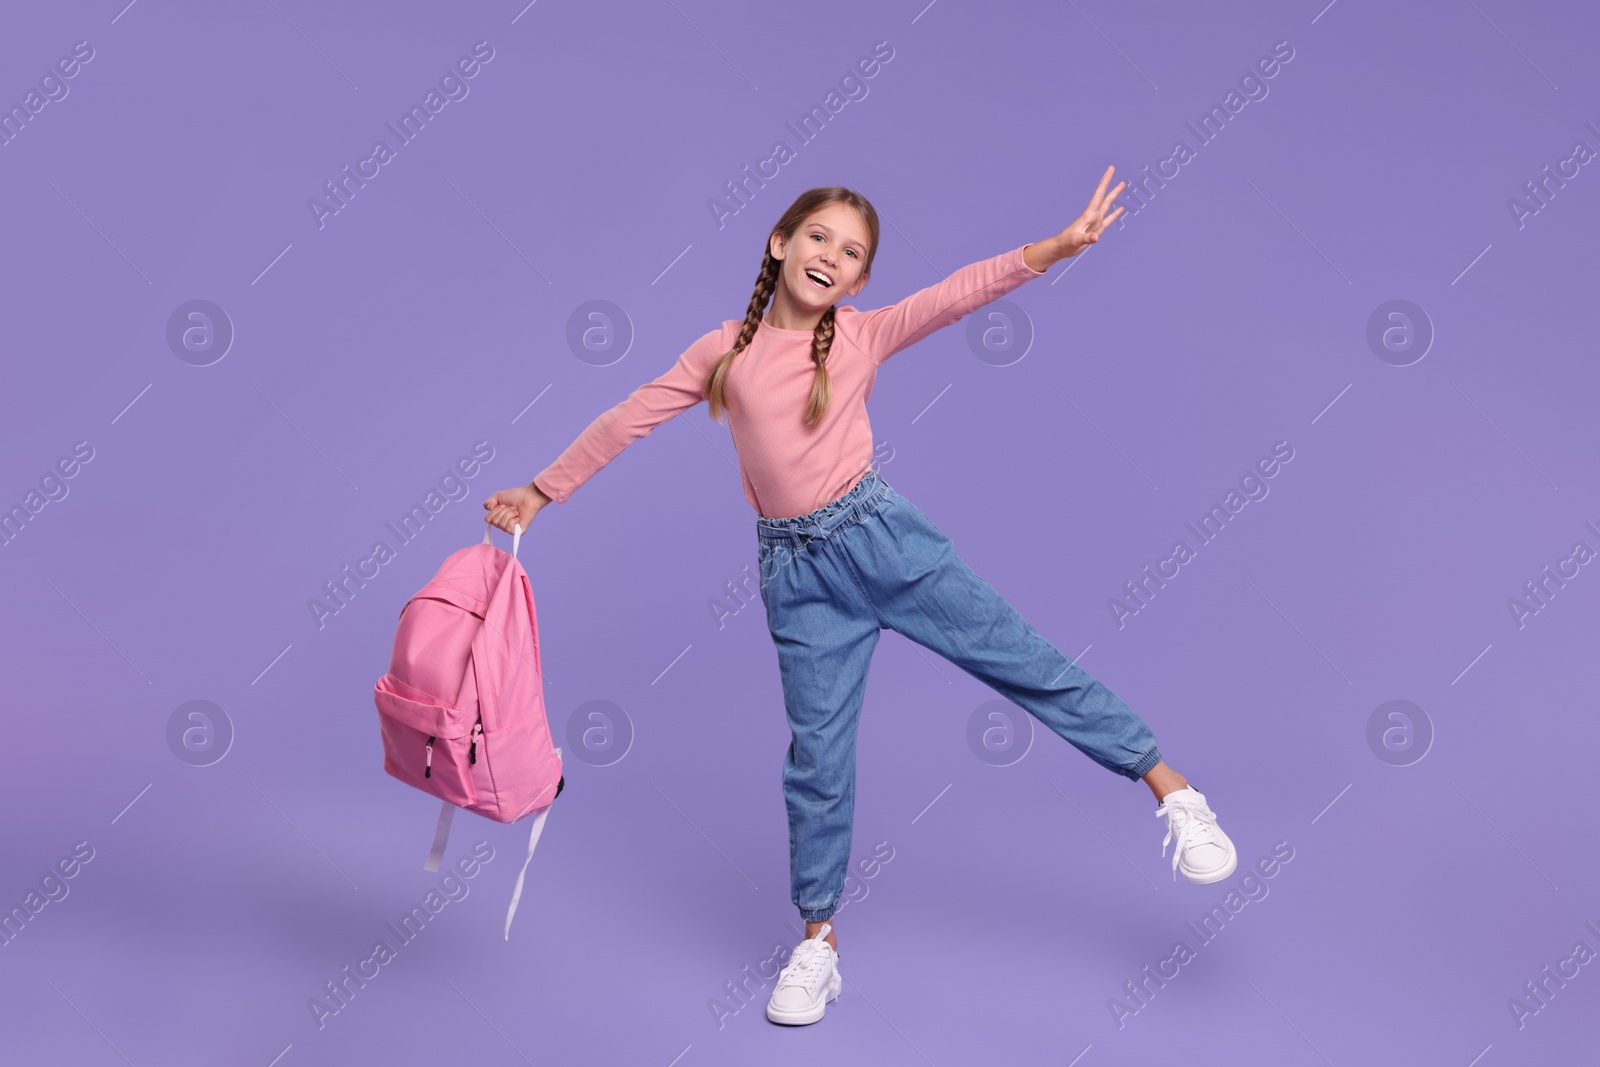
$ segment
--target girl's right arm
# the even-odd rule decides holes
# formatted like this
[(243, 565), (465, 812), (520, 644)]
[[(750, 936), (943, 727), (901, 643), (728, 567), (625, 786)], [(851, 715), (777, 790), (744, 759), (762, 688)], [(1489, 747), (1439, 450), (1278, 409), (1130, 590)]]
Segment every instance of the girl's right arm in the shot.
[[(598, 415), (551, 464), (537, 474), (528, 485), (496, 493), (485, 501), (489, 521), (504, 530), (521, 517), (525, 529), (538, 510), (551, 501), (564, 504), (573, 492), (636, 440), (649, 434), (654, 428), (704, 399), (704, 382), (711, 368), (726, 350), (722, 340), (724, 330), (720, 326), (695, 340), (666, 373), (637, 387), (627, 398)], [(495, 519), (495, 508), (509, 509), (499, 514), (505, 525)]]

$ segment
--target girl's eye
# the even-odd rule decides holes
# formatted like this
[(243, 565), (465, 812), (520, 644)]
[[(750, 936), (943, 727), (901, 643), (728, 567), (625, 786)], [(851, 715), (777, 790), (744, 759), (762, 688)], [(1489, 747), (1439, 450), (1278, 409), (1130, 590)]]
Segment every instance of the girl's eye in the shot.
[[(849, 255), (853, 258), (860, 258), (854, 249), (847, 249), (845, 253)], [(809, 236), (822, 241), (823, 237), (820, 233), (813, 233)]]
[[(859, 256), (854, 249), (847, 249), (845, 253), (849, 255), (853, 258), (859, 258)], [(816, 239), (820, 240), (824, 239), (820, 233), (814, 233), (809, 235)]]

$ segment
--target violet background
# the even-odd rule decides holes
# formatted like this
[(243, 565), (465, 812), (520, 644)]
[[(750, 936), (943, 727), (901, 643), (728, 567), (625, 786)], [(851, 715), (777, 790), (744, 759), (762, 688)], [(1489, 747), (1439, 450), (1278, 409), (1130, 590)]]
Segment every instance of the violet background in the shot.
[[(1583, 761), (1599, 736), (1592, 679), (1600, 579), (1587, 566), (1520, 629), (1507, 602), (1600, 524), (1592, 413), (1596, 195), (1588, 165), (1520, 227), (1507, 203), (1580, 140), (1599, 148), (1594, 13), (1573, 4), (970, 4), (510, 3), (317, 5), (51, 4), (9, 11), (0, 40), (0, 102), (10, 107), (79, 39), (96, 55), (0, 154), (6, 216), (0, 505), (9, 511), (79, 439), (95, 456), (0, 552), (7, 713), (0, 903), (9, 910), (80, 840), (95, 856), (0, 952), (0, 1061), (22, 1064), (644, 1063), (1123, 1064), (1514, 1064), (1593, 1056), (1600, 967), (1586, 966), (1521, 1030), (1506, 1003), (1583, 941), (1600, 950), (1600, 875)], [(539, 472), (589, 421), (746, 304), (768, 227), (806, 187), (841, 182), (871, 197), (885, 225), (864, 308), (893, 302), (966, 264), (1051, 235), (1079, 214), (1107, 164), (1132, 181), (1184, 138), (1196, 157), (1092, 248), (1007, 298), (1032, 347), (1005, 367), (951, 326), (885, 364), (870, 405), (882, 471), (1033, 624), (1147, 717), (1169, 762), (1207, 794), (1240, 851), (1241, 873), (1215, 887), (1171, 881), (1148, 791), (1099, 769), (1041, 726), (1020, 761), (993, 767), (968, 747), (968, 724), (997, 694), (891, 631), (877, 651), (860, 731), (854, 855), (894, 851), (838, 915), (845, 992), (818, 1026), (780, 1029), (724, 987), (793, 936), (780, 766), (789, 735), (763, 608), (728, 595), (756, 556), (728, 431), (697, 407), (656, 429), (536, 522), (520, 550), (537, 598), (550, 718), (568, 765), (508, 943), (500, 928), (528, 827), (459, 815), (447, 863), (488, 841), (495, 860), (320, 1030), (307, 1003), (439, 881), (421, 869), (437, 804), (384, 774), (371, 686), (386, 668), (397, 610), (450, 552), (482, 537), (482, 499)], [(319, 230), (306, 204), (481, 39), (495, 54), (418, 137)], [(1280, 440), (1294, 459), (1122, 629), (1106, 605)], [(320, 629), (308, 605), (480, 441), (494, 458)], [(167, 346), (167, 319), (190, 299), (215, 301), (237, 333), (223, 359), (194, 367)], [(1420, 305), (1437, 336), (1422, 360), (1391, 366), (1366, 341), (1368, 317), (1394, 298)], [(167, 720), (187, 700), (214, 701), (235, 733), (222, 760), (192, 767), (168, 748)], [(1368, 748), (1367, 720), (1389, 699), (1415, 701), (1435, 732), (1424, 758), (1396, 767)], [(1282, 840), (1295, 854), (1209, 945), (1186, 930)], [(1294, 55), (1208, 145), (1187, 129), (1283, 40)], [(582, 357), (567, 341), (573, 311), (597, 298), (623, 309), (633, 343)], [(883, 40), (894, 53), (808, 144), (788, 129)], [(1182, 938), (1197, 955), (1119, 1030), (1107, 1002)], [(796, 155), (719, 225), (710, 203), (781, 138)], [(584, 753), (576, 712), (596, 699), (616, 704), (627, 753)]]

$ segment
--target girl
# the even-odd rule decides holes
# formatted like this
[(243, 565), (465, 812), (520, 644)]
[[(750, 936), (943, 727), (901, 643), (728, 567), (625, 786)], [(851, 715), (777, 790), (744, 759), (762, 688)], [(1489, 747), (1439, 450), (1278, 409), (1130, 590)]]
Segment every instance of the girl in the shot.
[(951, 541), (871, 467), (873, 441), (865, 405), (882, 361), (1093, 245), (1123, 208), (1104, 214), (1125, 183), (1105, 193), (1114, 168), (1108, 167), (1083, 213), (1057, 235), (970, 265), (890, 306), (864, 312), (837, 300), (858, 295), (867, 282), (880, 235), (877, 213), (864, 196), (835, 185), (802, 193), (773, 227), (746, 314), (694, 340), (670, 370), (600, 415), (531, 484), (497, 492), (484, 501), (487, 522), (509, 532), (553, 500), (562, 503), (627, 445), (703, 399), (713, 419), (727, 409), (746, 498), (756, 511), (759, 585), (777, 655), (791, 736), (781, 775), (789, 826), (792, 899), (806, 924), (806, 936), (781, 972), (767, 1008), (769, 1020), (794, 1024), (816, 1022), (842, 988), (832, 919), (846, 875), (852, 832), (857, 727), (872, 650), (886, 627), (939, 653), (1029, 712), (1101, 767), (1149, 785), (1167, 826), (1161, 854), (1175, 837), (1173, 868), (1200, 885), (1219, 881), (1235, 871), (1236, 851), (1200, 792), (1164, 763), (1148, 725), (1116, 695), (1062, 655), (955, 554)]

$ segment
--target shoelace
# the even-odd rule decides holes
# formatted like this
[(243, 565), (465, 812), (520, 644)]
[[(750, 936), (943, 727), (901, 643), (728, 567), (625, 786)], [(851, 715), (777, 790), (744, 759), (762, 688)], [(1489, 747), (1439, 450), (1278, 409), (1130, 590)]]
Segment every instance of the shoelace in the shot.
[(800, 986), (809, 990), (819, 981), (826, 965), (826, 942), (819, 939), (808, 939), (802, 941), (779, 976), (778, 988), (789, 986)]
[(1167, 833), (1162, 842), (1162, 854), (1165, 858), (1167, 844), (1176, 838), (1172, 860), (1172, 876), (1175, 881), (1180, 857), (1184, 849), (1201, 843), (1216, 843), (1216, 816), (1203, 801), (1188, 799), (1165, 800), (1154, 814), (1167, 817)]

